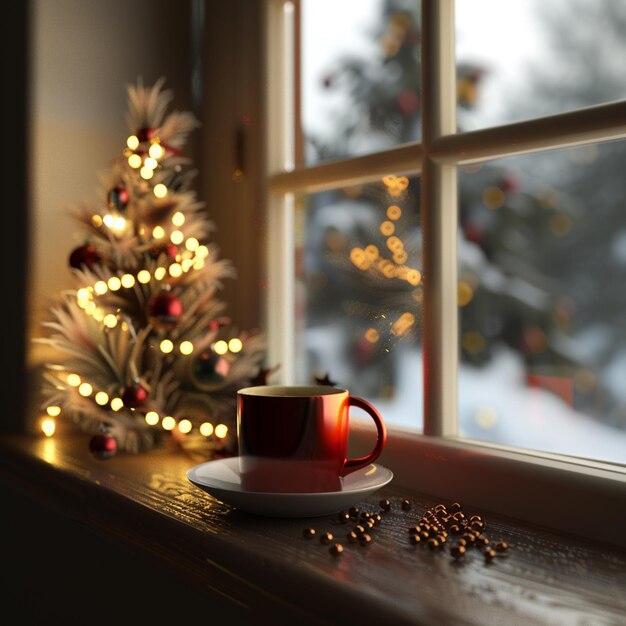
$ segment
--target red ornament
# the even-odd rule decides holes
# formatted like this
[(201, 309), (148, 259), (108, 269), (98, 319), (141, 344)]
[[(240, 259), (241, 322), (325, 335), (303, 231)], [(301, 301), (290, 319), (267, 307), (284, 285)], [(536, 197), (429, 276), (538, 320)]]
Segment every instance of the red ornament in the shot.
[(102, 259), (92, 244), (85, 244), (74, 249), (69, 256), (69, 263), (72, 268), (79, 269), (86, 267), (90, 269)]
[(101, 433), (102, 434), (97, 434), (92, 437), (89, 443), (89, 450), (95, 457), (101, 460), (105, 460), (115, 455), (117, 451), (117, 440), (109, 434)]
[(136, 135), (140, 143), (147, 142), (155, 136), (155, 130), (152, 128), (142, 128), (137, 131)]
[(222, 381), (227, 377), (230, 369), (230, 363), (223, 357), (217, 354), (213, 350), (209, 350), (199, 355), (195, 365), (195, 373), (201, 381), (210, 383)]
[(513, 173), (508, 173), (503, 179), (502, 184), (502, 188), (505, 193), (514, 193), (519, 191), (520, 187), (520, 181), (518, 177)]
[(183, 312), (182, 302), (175, 294), (168, 290), (162, 290), (153, 295), (148, 303), (148, 316), (153, 326), (164, 329), (171, 329), (177, 324)]
[(214, 332), (227, 325), (230, 323), (230, 319), (227, 317), (221, 317), (210, 321), (207, 325), (207, 329)]
[(469, 221), (463, 227), (463, 231), (465, 239), (474, 243), (478, 244), (482, 242), (485, 235), (485, 231), (483, 227), (479, 224), (475, 222)]
[(151, 257), (155, 259), (159, 257), (164, 252), (170, 259), (175, 259), (179, 252), (179, 247), (170, 242), (163, 245), (156, 244), (150, 248), (149, 253)]
[(144, 404), (148, 397), (148, 392), (139, 382), (135, 382), (125, 388), (122, 394), (121, 398), (125, 406), (131, 408), (139, 408)]
[(419, 99), (415, 91), (408, 89), (399, 93), (396, 100), (399, 110), (406, 116), (413, 115), (417, 111), (419, 104)]
[(126, 188), (120, 186), (116, 186), (109, 191), (108, 196), (108, 207), (119, 211), (125, 209), (128, 204), (129, 198), (129, 194)]

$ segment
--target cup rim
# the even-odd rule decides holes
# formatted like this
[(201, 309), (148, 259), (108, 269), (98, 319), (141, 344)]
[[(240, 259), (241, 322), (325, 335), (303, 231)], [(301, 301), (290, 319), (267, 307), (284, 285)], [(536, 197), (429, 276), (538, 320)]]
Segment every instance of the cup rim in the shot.
[(303, 398), (319, 396), (335, 395), (347, 393), (347, 389), (328, 385), (259, 385), (242, 388), (237, 391), (238, 395), (257, 397), (286, 398)]

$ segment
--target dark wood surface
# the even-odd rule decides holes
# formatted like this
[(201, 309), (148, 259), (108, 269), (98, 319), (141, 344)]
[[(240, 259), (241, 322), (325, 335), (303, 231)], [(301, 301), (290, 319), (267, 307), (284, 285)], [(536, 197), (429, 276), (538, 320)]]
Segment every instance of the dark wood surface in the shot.
[[(231, 608), (231, 624), (453, 624), (500, 625), (533, 624), (594, 625), (626, 625), (626, 552), (603, 543), (563, 536), (480, 511), (465, 509), (468, 514), (483, 514), (490, 539), (508, 541), (511, 549), (488, 564), (480, 552), (473, 550), (457, 562), (445, 551), (434, 552), (421, 545), (409, 545), (407, 528), (437, 501), (391, 483), (357, 505), (363, 510), (378, 512), (380, 499), (388, 497), (393, 507), (372, 531), (373, 542), (365, 547), (344, 540), (351, 525), (340, 524), (335, 515), (306, 519), (276, 519), (246, 514), (224, 504), (188, 482), (185, 472), (200, 461), (179, 452), (160, 450), (137, 456), (118, 456), (103, 462), (90, 457), (84, 436), (46, 439), (6, 434), (0, 440), (0, 483), (112, 541), (131, 553), (141, 553), (191, 589), (197, 597), (217, 598)], [(319, 534), (329, 530), (344, 544), (345, 551), (337, 558), (318, 539), (306, 540), (301, 531), (312, 525)], [(399, 503), (406, 497), (412, 502), (409, 510), (403, 510)], [(212, 616), (208, 601), (206, 619)]]

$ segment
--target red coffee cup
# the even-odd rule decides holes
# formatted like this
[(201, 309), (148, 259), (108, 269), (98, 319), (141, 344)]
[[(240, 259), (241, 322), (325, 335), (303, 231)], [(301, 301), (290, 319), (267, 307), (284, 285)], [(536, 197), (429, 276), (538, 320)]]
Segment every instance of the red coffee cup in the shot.
[[(351, 395), (347, 390), (330, 386), (273, 386), (269, 385), (244, 388), (237, 391), (237, 433), (242, 487), (248, 491), (292, 493), (338, 491), (341, 487), (340, 477), (372, 463), (381, 453), (386, 442), (386, 427), (380, 414), (368, 401)], [(349, 406), (361, 408), (371, 416), (376, 425), (377, 439), (373, 449), (368, 455), (354, 459), (346, 459), (349, 430)]]

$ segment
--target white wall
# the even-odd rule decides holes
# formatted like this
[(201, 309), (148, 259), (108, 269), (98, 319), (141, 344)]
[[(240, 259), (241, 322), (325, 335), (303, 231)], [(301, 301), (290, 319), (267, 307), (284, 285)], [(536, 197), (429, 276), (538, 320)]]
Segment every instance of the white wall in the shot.
[[(31, 263), (29, 298), (30, 337), (40, 334), (40, 322), (51, 298), (74, 286), (69, 269), (68, 256), (74, 247), (83, 243), (82, 234), (66, 212), (70, 206), (95, 199), (99, 184), (98, 175), (123, 148), (128, 134), (125, 121), (127, 84), (134, 83), (140, 75), (148, 85), (163, 75), (174, 92), (176, 109), (192, 109), (190, 92), (191, 36), (190, 2), (169, 0), (33, 0), (32, 22), (31, 145), (30, 173), (32, 220), (30, 237)], [(35, 364), (45, 358), (45, 351), (32, 345), (28, 361)]]

